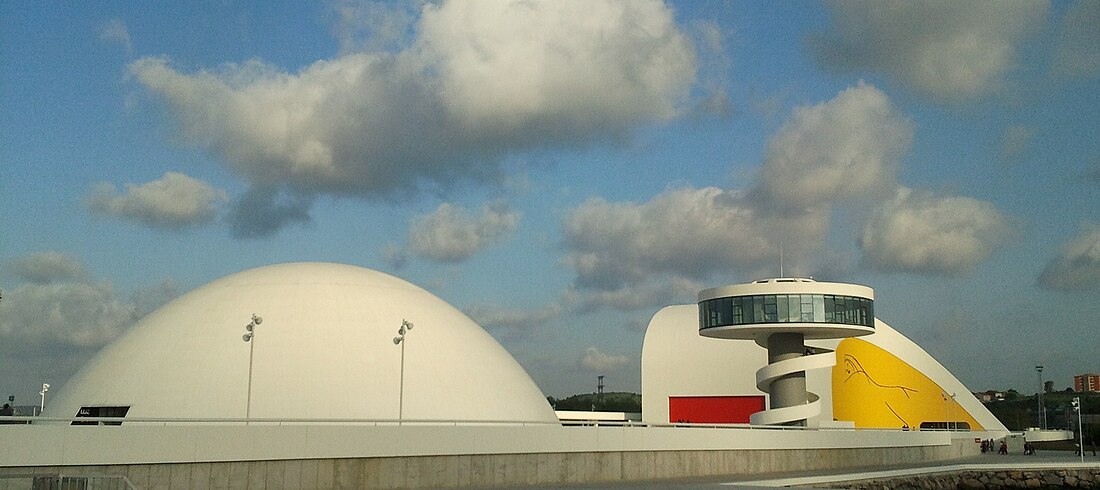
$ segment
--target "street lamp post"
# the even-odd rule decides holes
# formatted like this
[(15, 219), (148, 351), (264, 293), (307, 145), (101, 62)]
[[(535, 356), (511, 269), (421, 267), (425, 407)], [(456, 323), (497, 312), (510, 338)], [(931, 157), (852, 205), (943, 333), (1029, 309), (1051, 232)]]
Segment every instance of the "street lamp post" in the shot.
[(50, 384), (46, 383), (43, 383), (41, 389), (40, 393), (39, 393), (41, 397), (39, 415), (44, 411), (44, 406), (45, 394), (50, 390)]
[(401, 351), (399, 393), (399, 426), (403, 418), (403, 385), (404, 369), (405, 347), (405, 339), (407, 332), (413, 328), (414, 324), (404, 319), (398, 331), (398, 336), (393, 339), (394, 344), (401, 346)]
[(945, 418), (945, 430), (950, 430), (950, 418), (949, 411), (948, 396), (945, 391), (941, 391), (941, 397), (944, 402)]
[(955, 392), (950, 394), (951, 399), (949, 415), (949, 424), (953, 423), (954, 427), (952, 430), (958, 431), (958, 421), (953, 419), (954, 405), (956, 402), (956, 396)]
[(249, 360), (248, 379), (246, 401), (246, 426), (250, 418), (251, 390), (252, 383), (253, 361), (255, 331), (255, 327), (262, 323), (262, 318), (252, 314), (250, 323), (245, 326), (246, 333), (242, 336), (243, 341), (249, 344)]
[(1035, 368), (1038, 372), (1039, 386), (1039, 390), (1037, 396), (1039, 425), (1039, 429), (1046, 430), (1046, 422), (1045, 411), (1043, 401), (1043, 391), (1044, 391), (1042, 379), (1042, 372), (1044, 368), (1042, 365), (1036, 365)]
[(1084, 463), (1084, 453), (1085, 449), (1083, 443), (1083, 429), (1081, 411), (1081, 406), (1080, 397), (1074, 397), (1072, 404), (1073, 408), (1077, 413), (1079, 440), (1079, 447), (1080, 461)]

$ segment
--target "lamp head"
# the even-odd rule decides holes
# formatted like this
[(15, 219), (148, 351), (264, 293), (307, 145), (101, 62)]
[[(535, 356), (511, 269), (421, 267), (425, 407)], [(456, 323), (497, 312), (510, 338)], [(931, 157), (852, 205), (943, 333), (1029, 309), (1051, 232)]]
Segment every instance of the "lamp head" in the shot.
[(395, 337), (394, 336), (393, 341), (395, 345), (399, 345), (402, 342), (403, 338), (403, 337), (398, 336), (400, 337)]
[(263, 321), (262, 317), (256, 316), (254, 313), (252, 316), (252, 320), (255, 325), (260, 325)]
[(250, 332), (243, 335), (242, 338), (244, 342), (250, 342), (253, 336), (253, 334), (254, 333)]

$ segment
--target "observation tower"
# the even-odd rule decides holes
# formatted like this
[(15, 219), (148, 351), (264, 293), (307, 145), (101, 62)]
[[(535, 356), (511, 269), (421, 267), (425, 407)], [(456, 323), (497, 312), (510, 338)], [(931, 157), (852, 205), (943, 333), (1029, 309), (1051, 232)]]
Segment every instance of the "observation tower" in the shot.
[(815, 353), (805, 347), (805, 339), (837, 339), (867, 335), (874, 332), (873, 289), (861, 285), (821, 282), (803, 278), (774, 278), (707, 289), (698, 294), (699, 334), (711, 338), (752, 340), (768, 350), (768, 364), (756, 372), (756, 387), (770, 396), (768, 409), (750, 415), (750, 423), (762, 425), (806, 425), (808, 419), (821, 413), (819, 395), (806, 391), (806, 370), (830, 367), (836, 364), (835, 352)]

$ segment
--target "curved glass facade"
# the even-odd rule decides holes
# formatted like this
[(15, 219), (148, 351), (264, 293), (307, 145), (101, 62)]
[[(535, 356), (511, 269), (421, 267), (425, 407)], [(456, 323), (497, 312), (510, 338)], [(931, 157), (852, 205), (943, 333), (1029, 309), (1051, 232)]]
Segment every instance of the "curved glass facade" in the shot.
[(716, 298), (699, 303), (700, 330), (715, 327), (737, 325), (779, 323), (830, 323), (858, 325), (874, 328), (873, 300), (851, 296), (820, 294), (772, 294)]

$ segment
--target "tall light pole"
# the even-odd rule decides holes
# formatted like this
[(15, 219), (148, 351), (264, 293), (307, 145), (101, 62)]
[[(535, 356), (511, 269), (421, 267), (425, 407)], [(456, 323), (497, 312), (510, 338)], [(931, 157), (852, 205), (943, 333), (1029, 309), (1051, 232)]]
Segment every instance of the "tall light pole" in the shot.
[(1083, 429), (1081, 411), (1081, 406), (1080, 397), (1074, 397), (1072, 404), (1073, 408), (1077, 413), (1079, 438), (1080, 460), (1083, 464), (1084, 460), (1084, 453), (1085, 449), (1083, 443)]
[(41, 389), (40, 393), (39, 393), (41, 397), (39, 415), (44, 411), (44, 405), (45, 395), (49, 390), (51, 384), (43, 383)]
[(1039, 390), (1037, 396), (1039, 424), (1039, 428), (1045, 430), (1046, 428), (1046, 420), (1043, 399), (1043, 391), (1042, 372), (1044, 367), (1041, 365), (1036, 365), (1035, 368), (1038, 372), (1039, 386)]
[(956, 396), (955, 392), (950, 394), (951, 399), (949, 415), (949, 424), (953, 422), (954, 424), (954, 429), (953, 430), (958, 431), (958, 420), (953, 420), (954, 405), (956, 402)]
[(399, 425), (403, 418), (403, 385), (405, 342), (404, 343), (406, 333), (412, 329), (414, 325), (406, 320), (404, 318), (398, 332), (398, 336), (393, 339), (394, 345), (399, 345), (401, 349), (400, 374), (399, 401)]
[(246, 405), (246, 426), (250, 417), (251, 390), (252, 382), (253, 362), (255, 327), (262, 323), (262, 318), (253, 313), (251, 317), (251, 322), (244, 327), (246, 332), (242, 337), (243, 341), (249, 344), (249, 360), (248, 379)]
[(945, 430), (950, 430), (950, 406), (948, 402), (948, 395), (945, 391), (941, 391), (941, 397), (944, 401), (945, 417)]

